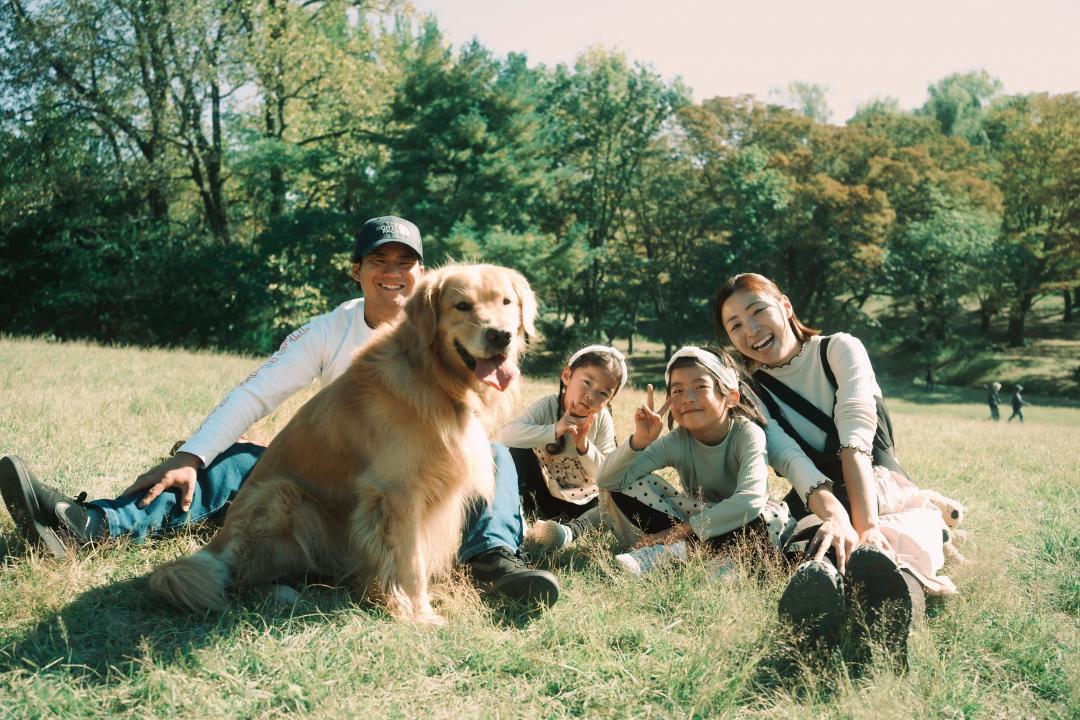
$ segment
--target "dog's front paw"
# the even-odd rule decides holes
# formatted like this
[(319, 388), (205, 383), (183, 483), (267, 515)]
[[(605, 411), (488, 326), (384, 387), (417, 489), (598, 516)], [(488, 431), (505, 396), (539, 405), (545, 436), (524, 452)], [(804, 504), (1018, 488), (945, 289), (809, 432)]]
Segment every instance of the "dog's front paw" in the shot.
[(413, 622), (419, 625), (424, 625), (432, 627), (442, 627), (446, 625), (446, 619), (433, 611), (429, 612), (423, 613), (413, 618)]

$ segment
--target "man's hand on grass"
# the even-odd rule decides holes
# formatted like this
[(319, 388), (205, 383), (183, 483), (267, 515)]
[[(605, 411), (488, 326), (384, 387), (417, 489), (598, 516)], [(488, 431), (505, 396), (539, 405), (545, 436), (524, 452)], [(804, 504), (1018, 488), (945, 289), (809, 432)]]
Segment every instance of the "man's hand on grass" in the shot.
[(185, 513), (189, 510), (192, 502), (197, 480), (197, 470), (202, 462), (196, 455), (184, 452), (179, 452), (139, 476), (134, 483), (123, 491), (122, 495), (128, 495), (147, 490), (145, 496), (139, 501), (138, 506), (143, 508), (147, 506), (166, 490), (176, 489), (180, 490), (180, 507)]

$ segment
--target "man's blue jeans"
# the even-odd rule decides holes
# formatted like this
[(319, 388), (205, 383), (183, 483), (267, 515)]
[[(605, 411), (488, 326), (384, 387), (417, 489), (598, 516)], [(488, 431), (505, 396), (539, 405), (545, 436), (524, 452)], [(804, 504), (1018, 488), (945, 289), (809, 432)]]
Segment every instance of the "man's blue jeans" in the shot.
[[(176, 491), (165, 491), (144, 509), (137, 506), (144, 493), (135, 493), (112, 500), (102, 499), (88, 503), (104, 511), (111, 538), (129, 537), (136, 541), (143, 541), (149, 536), (163, 535), (210, 518), (221, 512), (237, 493), (265, 448), (257, 444), (237, 443), (219, 455), (210, 466), (198, 472), (197, 484), (190, 509), (185, 513), (179, 509), (180, 494)], [(495, 494), (491, 505), (479, 500), (467, 512), (463, 541), (458, 555), (463, 562), (502, 545), (516, 551), (523, 541), (523, 526), (516, 468), (506, 446), (491, 444), (495, 464)]]

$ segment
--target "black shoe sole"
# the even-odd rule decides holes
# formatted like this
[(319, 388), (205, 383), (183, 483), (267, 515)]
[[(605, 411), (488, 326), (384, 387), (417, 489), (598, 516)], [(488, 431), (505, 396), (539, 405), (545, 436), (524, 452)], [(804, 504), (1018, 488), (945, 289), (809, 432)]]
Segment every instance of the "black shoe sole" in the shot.
[(845, 615), (845, 596), (842, 588), (822, 562), (808, 561), (799, 567), (790, 579), (780, 599), (778, 611), (781, 621), (800, 633), (808, 641), (821, 640), (832, 642), (838, 639)]
[(67, 558), (67, 549), (51, 526), (40, 519), (48, 516), (40, 506), (31, 481), (31, 474), (19, 457), (12, 455), (0, 459), (0, 492), (21, 536), (32, 546), (42, 545), (57, 559)]
[[(907, 643), (913, 616), (913, 603), (911, 593), (902, 572), (887, 554), (875, 548), (859, 547), (850, 557), (847, 564), (847, 584), (852, 596), (853, 605), (859, 608), (861, 616), (855, 629), (857, 638), (872, 639), (882, 644), (902, 668), (907, 666)], [(868, 638), (863, 637), (863, 632), (868, 633)]]
[(494, 581), (480, 584), (490, 590), (505, 596), (511, 599), (531, 606), (550, 607), (558, 600), (560, 590), (558, 582), (554, 575), (549, 572), (541, 570), (529, 570), (506, 575)]

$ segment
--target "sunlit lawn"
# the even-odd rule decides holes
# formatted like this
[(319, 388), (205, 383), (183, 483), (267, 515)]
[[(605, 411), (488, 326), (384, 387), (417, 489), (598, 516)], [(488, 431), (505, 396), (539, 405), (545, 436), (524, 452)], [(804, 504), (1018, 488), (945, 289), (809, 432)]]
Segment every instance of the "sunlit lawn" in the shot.
[[(947, 389), (929, 395), (898, 381), (891, 402), (902, 462), (920, 483), (961, 499), (968, 506), (966, 564), (948, 568), (962, 595), (933, 608), (928, 624), (913, 637), (911, 671), (898, 677), (880, 663), (858, 678), (839, 657), (811, 658), (788, 652), (774, 612), (785, 575), (776, 567), (759, 574), (744, 566), (735, 582), (711, 581), (706, 558), (639, 581), (616, 573), (607, 538), (593, 535), (549, 562), (565, 588), (558, 605), (538, 615), (481, 599), (461, 576), (439, 584), (437, 606), (450, 622), (443, 629), (417, 629), (392, 621), (377, 607), (355, 603), (344, 590), (310, 586), (294, 609), (271, 608), (248, 596), (220, 615), (176, 615), (149, 596), (143, 577), (154, 564), (194, 549), (201, 538), (189, 535), (140, 546), (126, 543), (103, 546), (62, 563), (25, 553), (6, 514), (0, 513), (0, 549), (9, 554), (0, 576), (0, 717), (142, 716), (151, 717), (264, 717), (306, 715), (346, 717), (1079, 717), (1080, 521), (1080, 410), (1034, 396), (1026, 425), (988, 422), (980, 392)], [(0, 454), (19, 453), (42, 477), (68, 491), (111, 497), (194, 428), (226, 391), (260, 361), (232, 356), (0, 338)], [(631, 412), (644, 395), (637, 387), (616, 398), (615, 413), (620, 441), (631, 432)], [(297, 406), (299, 398), (256, 427), (252, 435), (267, 440)], [(553, 377), (527, 380), (522, 401), (554, 390)]]

